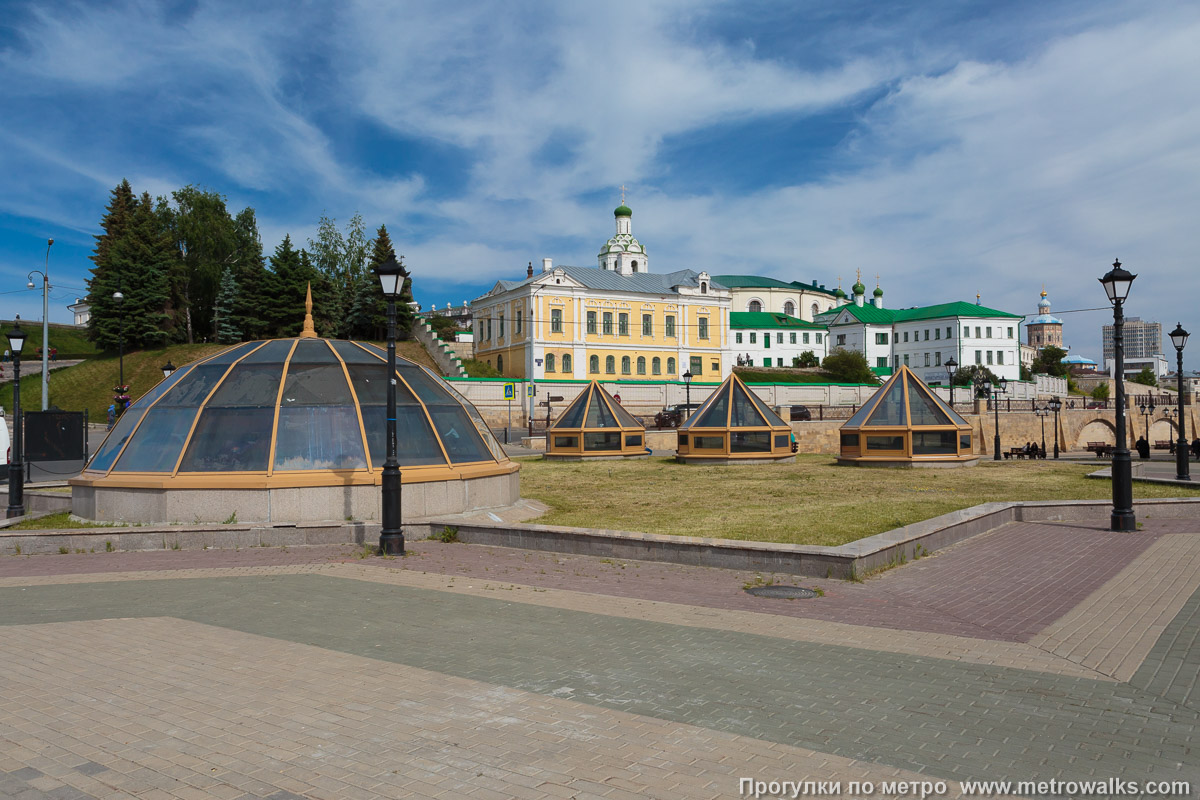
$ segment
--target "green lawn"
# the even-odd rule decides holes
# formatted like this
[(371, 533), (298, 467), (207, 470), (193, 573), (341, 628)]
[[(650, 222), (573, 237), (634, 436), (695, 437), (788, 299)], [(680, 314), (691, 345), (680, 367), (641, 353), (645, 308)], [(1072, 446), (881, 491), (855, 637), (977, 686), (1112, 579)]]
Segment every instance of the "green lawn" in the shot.
[[(1111, 482), (1084, 477), (1098, 467), (1064, 462), (982, 462), (974, 468), (939, 470), (838, 467), (830, 456), (802, 456), (793, 464), (711, 467), (677, 464), (673, 458), (625, 462), (563, 463), (521, 458), (521, 494), (552, 507), (537, 523), (602, 528), (663, 534), (804, 544), (837, 545), (942, 514), (991, 501), (1087, 499), (1111, 499)], [(1200, 497), (1200, 490), (1135, 483), (1134, 498), (1189, 496)]]
[(70, 511), (61, 511), (39, 519), (25, 520), (9, 527), (4, 530), (48, 530), (98, 528), (128, 527), (120, 523), (102, 523), (74, 520), (70, 519)]
[[(99, 352), (96, 346), (88, 339), (86, 328), (77, 328), (73, 326), (52, 323), (49, 327), (50, 346), (58, 350), (58, 358), (65, 360), (91, 357)], [(21, 327), (28, 334), (23, 350), (25, 360), (29, 362), (41, 359), (35, 353), (42, 343), (42, 324), (34, 320), (21, 320)], [(6, 334), (13, 326), (13, 320), (0, 320), (0, 332), (5, 334), (0, 351), (9, 347)]]

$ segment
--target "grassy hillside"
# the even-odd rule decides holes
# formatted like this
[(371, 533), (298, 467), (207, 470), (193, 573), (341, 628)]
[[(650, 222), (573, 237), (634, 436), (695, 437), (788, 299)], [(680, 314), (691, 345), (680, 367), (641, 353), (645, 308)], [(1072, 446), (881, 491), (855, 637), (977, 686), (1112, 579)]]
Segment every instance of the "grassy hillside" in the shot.
[[(49, 327), (50, 346), (58, 349), (58, 359), (65, 360), (94, 356), (99, 352), (97, 348), (87, 337), (87, 329), (71, 326), (51, 323)], [(31, 361), (35, 359), (36, 349), (42, 345), (42, 323), (30, 320), (21, 320), (21, 326), (27, 333), (27, 339), (23, 351), (25, 358)], [(13, 326), (13, 320), (0, 320), (0, 348), (0, 352), (9, 347), (6, 334)]]
[[(50, 403), (63, 410), (80, 411), (87, 409), (93, 421), (103, 421), (107, 408), (112, 402), (112, 389), (118, 382), (119, 364), (117, 356), (105, 355), (91, 358), (76, 366), (50, 371)], [(176, 345), (159, 349), (126, 353), (124, 360), (125, 381), (130, 387), (130, 395), (135, 401), (163, 379), (161, 368), (168, 360), (178, 367), (225, 349), (226, 345), (200, 344), (196, 345)], [(41, 361), (22, 360), (21, 400), (24, 410), (41, 410)], [(439, 372), (433, 361), (418, 341), (406, 341), (397, 343), (398, 356), (407, 358)], [(8, 383), (0, 387), (0, 404), (9, 412), (12, 407), (12, 385)], [(5, 364), (5, 375), (10, 376), (11, 364)], [(28, 342), (24, 352), (31, 352)], [(56, 341), (51, 330), (51, 342)]]
[[(75, 366), (51, 371), (49, 377), (51, 404), (63, 410), (81, 411), (87, 409), (93, 421), (103, 421), (105, 411), (112, 402), (113, 388), (118, 383), (119, 371), (119, 357), (106, 355), (89, 359)], [(135, 400), (163, 379), (161, 366), (169, 360), (177, 367), (224, 349), (224, 345), (178, 345), (154, 350), (126, 353), (124, 360), (125, 381), (130, 387), (130, 394)], [(21, 397), (24, 410), (41, 410), (41, 362), (22, 360)], [(12, 382), (0, 387), (0, 404), (9, 412), (12, 408)], [(11, 365), (5, 365), (6, 375), (10, 375)]]

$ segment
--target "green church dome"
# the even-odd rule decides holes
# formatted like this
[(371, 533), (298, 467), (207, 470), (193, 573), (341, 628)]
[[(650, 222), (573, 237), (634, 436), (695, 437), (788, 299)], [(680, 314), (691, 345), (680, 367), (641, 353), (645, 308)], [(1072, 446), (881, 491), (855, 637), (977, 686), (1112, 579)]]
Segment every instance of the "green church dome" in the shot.
[(852, 286), (852, 290), (855, 295), (865, 295), (865, 286), (860, 282), (862, 281), (858, 281)]
[(619, 217), (632, 217), (632, 210), (626, 205), (622, 204), (616, 208), (614, 212), (614, 216)]
[(873, 293), (873, 296), (878, 297), (882, 297), (884, 293), (882, 289), (877, 286)]
[(839, 299), (847, 297), (845, 293), (840, 286), (834, 291), (834, 296)]

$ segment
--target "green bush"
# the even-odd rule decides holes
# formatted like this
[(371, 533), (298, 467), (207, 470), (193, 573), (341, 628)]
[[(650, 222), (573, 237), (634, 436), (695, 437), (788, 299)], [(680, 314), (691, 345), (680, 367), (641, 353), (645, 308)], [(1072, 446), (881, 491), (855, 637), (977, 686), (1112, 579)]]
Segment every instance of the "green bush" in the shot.
[(1134, 377), (1130, 379), (1131, 382), (1153, 387), (1157, 387), (1157, 379), (1153, 370), (1150, 366), (1146, 366)]
[(1091, 397), (1096, 400), (1107, 400), (1110, 396), (1110, 391), (1108, 383), (1101, 383), (1094, 387), (1091, 393)]
[(824, 371), (830, 376), (831, 380), (842, 383), (879, 384), (878, 378), (870, 368), (864, 354), (860, 352), (838, 348), (826, 356), (821, 366)]

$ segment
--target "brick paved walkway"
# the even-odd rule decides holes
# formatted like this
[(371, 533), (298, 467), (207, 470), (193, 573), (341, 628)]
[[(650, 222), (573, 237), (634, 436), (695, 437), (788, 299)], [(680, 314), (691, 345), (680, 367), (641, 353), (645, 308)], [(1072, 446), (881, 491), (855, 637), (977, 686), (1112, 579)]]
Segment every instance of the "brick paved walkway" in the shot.
[(1016, 524), (859, 584), (801, 579), (826, 593), (809, 601), (763, 601), (742, 591), (756, 574), (420, 541), (407, 559), (358, 558), (352, 547), (6, 557), (0, 568), (0, 797), (283, 798), (428, 797), (738, 797), (738, 780), (937, 780), (986, 779), (1190, 780), (1200, 790), (1197, 632), (1200, 628), (1200, 524), (1149, 521), (1138, 534), (1112, 534), (1097, 526)]

